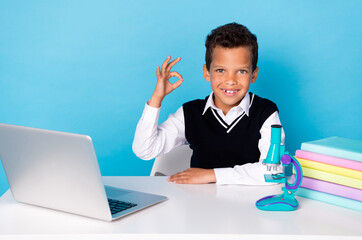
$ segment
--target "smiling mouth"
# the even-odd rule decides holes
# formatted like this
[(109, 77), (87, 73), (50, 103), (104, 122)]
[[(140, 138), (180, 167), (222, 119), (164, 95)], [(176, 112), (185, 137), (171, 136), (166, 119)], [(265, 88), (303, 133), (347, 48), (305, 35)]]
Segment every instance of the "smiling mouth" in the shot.
[(239, 90), (232, 90), (222, 89), (223, 92), (227, 95), (232, 95), (236, 94)]

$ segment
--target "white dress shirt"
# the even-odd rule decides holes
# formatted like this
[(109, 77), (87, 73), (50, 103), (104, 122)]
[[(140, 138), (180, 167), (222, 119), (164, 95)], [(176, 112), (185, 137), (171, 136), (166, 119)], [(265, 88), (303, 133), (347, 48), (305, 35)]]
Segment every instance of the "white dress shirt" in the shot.
[[(181, 145), (188, 144), (185, 135), (184, 113), (182, 105), (175, 113), (169, 115), (168, 119), (158, 126), (160, 108), (155, 108), (150, 106), (146, 103), (142, 116), (137, 126), (133, 143), (133, 151), (138, 157), (144, 160), (154, 159), (160, 155), (164, 154)], [(249, 163), (227, 168), (215, 168), (214, 170), (218, 184), (234, 184), (257, 185), (268, 185), (273, 183), (266, 183), (264, 179), (264, 174), (271, 173), (266, 171), (266, 166), (262, 165), (262, 160), (266, 158), (269, 149), (271, 136), (271, 125), (276, 124), (281, 124), (277, 110), (266, 120), (260, 130), (261, 138), (258, 143), (258, 147), (261, 153), (259, 162), (255, 163)], [(213, 93), (211, 93), (206, 103), (203, 115), (209, 107), (215, 109), (225, 122), (230, 124), (238, 117), (243, 114), (249, 116), (249, 109), (251, 100), (248, 92), (238, 106), (233, 107), (225, 116), (222, 110), (216, 107), (213, 100)], [(281, 164), (276, 171), (278, 173), (284, 171)], [(282, 143), (284, 144), (285, 135), (282, 128)]]

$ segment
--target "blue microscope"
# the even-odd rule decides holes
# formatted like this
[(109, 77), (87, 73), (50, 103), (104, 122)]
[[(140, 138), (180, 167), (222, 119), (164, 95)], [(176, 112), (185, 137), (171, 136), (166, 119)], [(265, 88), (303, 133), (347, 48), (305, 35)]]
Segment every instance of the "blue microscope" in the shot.
[[(268, 171), (272, 170), (272, 167), (275, 171), (281, 162), (284, 167), (284, 172), (277, 174), (264, 174), (265, 180), (267, 182), (285, 183), (285, 186), (281, 188), (284, 192), (283, 194), (267, 196), (258, 200), (256, 203), (256, 207), (261, 210), (270, 211), (292, 211), (297, 209), (299, 204), (297, 200), (295, 199), (294, 194), (300, 186), (302, 179), (302, 169), (298, 161), (291, 155), (285, 150), (285, 146), (281, 144), (281, 125), (271, 125), (271, 144), (267, 156), (267, 158), (262, 161), (266, 166)], [(290, 166), (290, 165), (294, 168), (296, 173), (294, 183), (289, 185), (285, 171), (286, 167)]]

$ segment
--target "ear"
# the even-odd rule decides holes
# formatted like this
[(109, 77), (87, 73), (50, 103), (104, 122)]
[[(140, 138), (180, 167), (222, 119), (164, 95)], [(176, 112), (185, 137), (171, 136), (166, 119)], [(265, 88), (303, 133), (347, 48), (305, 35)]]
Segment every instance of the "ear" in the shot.
[(256, 67), (252, 74), (251, 84), (252, 82), (253, 84), (256, 80), (258, 75), (259, 69), (260, 68)]
[(206, 81), (210, 81), (210, 74), (208, 70), (207, 69), (206, 64), (204, 64), (203, 67), (203, 74)]

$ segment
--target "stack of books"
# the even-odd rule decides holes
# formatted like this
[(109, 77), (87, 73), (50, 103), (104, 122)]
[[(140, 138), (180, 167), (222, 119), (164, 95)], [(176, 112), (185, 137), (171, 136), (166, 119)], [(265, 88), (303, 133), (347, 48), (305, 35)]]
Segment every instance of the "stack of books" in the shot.
[(296, 193), (296, 195), (324, 202), (351, 209), (362, 212), (362, 141), (348, 139), (337, 137), (333, 137), (314, 141), (302, 143), (301, 150), (296, 150), (296, 157), (302, 167), (303, 173), (303, 179), (300, 187)]

